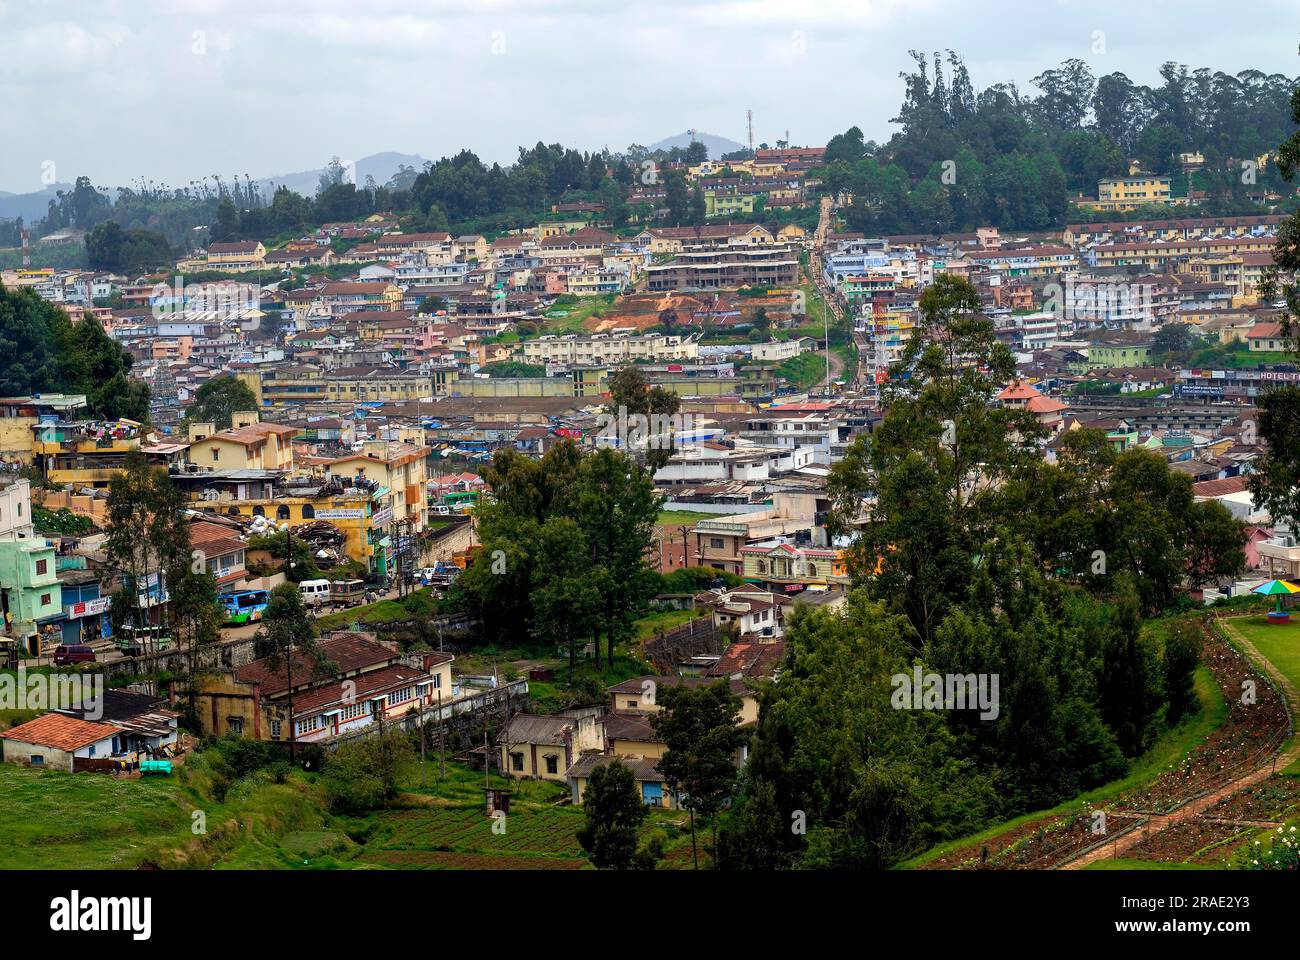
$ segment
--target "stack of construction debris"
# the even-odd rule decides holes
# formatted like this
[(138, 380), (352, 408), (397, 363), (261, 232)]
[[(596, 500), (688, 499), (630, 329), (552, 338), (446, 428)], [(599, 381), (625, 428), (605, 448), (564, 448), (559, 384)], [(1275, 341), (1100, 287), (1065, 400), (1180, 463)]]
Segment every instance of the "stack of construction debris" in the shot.
[(346, 537), (344, 532), (327, 521), (320, 520), (293, 528), (293, 536), (306, 542), (310, 545), (316, 565), (322, 569), (330, 569), (347, 559), (345, 549)]

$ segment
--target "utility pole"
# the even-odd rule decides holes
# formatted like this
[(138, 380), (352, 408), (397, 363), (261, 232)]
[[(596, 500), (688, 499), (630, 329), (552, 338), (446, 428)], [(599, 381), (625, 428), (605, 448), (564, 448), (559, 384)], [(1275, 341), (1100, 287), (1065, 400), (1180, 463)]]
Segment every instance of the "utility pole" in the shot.
[(445, 752), (444, 729), (442, 710), (442, 693), (440, 688), (438, 694), (438, 719), (439, 741), (440, 779), (444, 779), (446, 775), (445, 762)]
[[(289, 748), (291, 765), (295, 762), (296, 754), (296, 724), (293, 712), (293, 695), (292, 664), (293, 648), (291, 642), (285, 652), (286, 673), (288, 698)], [(287, 584), (292, 582), (290, 578), (292, 565), (291, 540), (291, 530), (286, 522), (285, 529), (286, 539), (285, 574)]]
[(426, 731), (424, 721), (424, 695), (419, 698), (419, 707), (418, 720), (420, 735), (421, 777), (421, 784), (422, 788), (427, 787), (427, 781), (425, 761), (425, 747)]

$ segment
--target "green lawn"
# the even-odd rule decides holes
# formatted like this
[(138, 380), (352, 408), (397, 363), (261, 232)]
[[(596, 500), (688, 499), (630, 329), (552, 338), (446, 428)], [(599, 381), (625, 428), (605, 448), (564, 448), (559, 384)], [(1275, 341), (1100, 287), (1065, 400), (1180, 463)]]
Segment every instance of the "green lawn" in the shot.
[(420, 596), (422, 599), (410, 600), (412, 606), (408, 607), (400, 600), (387, 599), (342, 610), (318, 618), (314, 621), (319, 633), (350, 628), (355, 623), (366, 625), (400, 622), (421, 617), (420, 610), (433, 600), (430, 588), (423, 587), (417, 589), (412, 596)]
[[(443, 774), (436, 750), (430, 750), (423, 765), (413, 760), (402, 773), (400, 806), (353, 817), (330, 815), (314, 774), (291, 773), (280, 784), (264, 769), (227, 785), (220, 802), (214, 799), (215, 774), (201, 751), (169, 777), (126, 780), (100, 774), (56, 772), (0, 763), (0, 869), (133, 869), (147, 864), (168, 868), (249, 869), (380, 869), (384, 868), (483, 869), (580, 869), (590, 867), (575, 837), (585, 818), (581, 809), (563, 803), (568, 785), (549, 781), (511, 780), (491, 774), (490, 785), (511, 790), (511, 808), (502, 833), (484, 813), (484, 774), (450, 759)], [(665, 867), (690, 866), (685, 813), (654, 810), (642, 826), (643, 837), (658, 834), (670, 858)], [(205, 817), (206, 833), (193, 832), (196, 811)]]
[(586, 333), (585, 321), (594, 316), (600, 316), (610, 311), (618, 299), (614, 294), (581, 298), (577, 303), (555, 305), (543, 315), (545, 322), (545, 333)]
[[(233, 784), (220, 803), (213, 799), (208, 786), (212, 781), (201, 756), (192, 756), (169, 777), (122, 779), (99, 773), (69, 773), (0, 763), (0, 869), (131, 869), (146, 863), (167, 867), (282, 866), (293, 862), (279, 850), (279, 838), (294, 830), (321, 830), (324, 822), (320, 797), (308, 776), (295, 773), (278, 785), (262, 774)], [(194, 833), (196, 811), (203, 814), (206, 833)]]
[(649, 614), (636, 621), (635, 626), (637, 633), (635, 638), (639, 641), (643, 641), (661, 632), (668, 632), (696, 618), (704, 615), (702, 611), (668, 609)]
[(1248, 640), (1285, 676), (1300, 689), (1300, 609), (1293, 612), (1293, 623), (1283, 626), (1269, 626), (1266, 616), (1254, 616), (1235, 618), (1229, 624), (1234, 627)]
[[(492, 774), (488, 781), (492, 787), (504, 787), (511, 792), (509, 813), (496, 831), (484, 808), (484, 774), (456, 761), (447, 762), (445, 776), (439, 776), (437, 757), (426, 759), (426, 785), (421, 787), (418, 762), (405, 771), (405, 809), (378, 811), (351, 825), (349, 834), (366, 836), (354, 865), (407, 869), (574, 869), (591, 868), (575, 836), (585, 820), (581, 807), (555, 804), (567, 795), (567, 784), (550, 781), (508, 779)], [(689, 833), (683, 828), (686, 814), (670, 811), (652, 811), (642, 825), (642, 838), (657, 832), (664, 842), (669, 866), (689, 865)]]

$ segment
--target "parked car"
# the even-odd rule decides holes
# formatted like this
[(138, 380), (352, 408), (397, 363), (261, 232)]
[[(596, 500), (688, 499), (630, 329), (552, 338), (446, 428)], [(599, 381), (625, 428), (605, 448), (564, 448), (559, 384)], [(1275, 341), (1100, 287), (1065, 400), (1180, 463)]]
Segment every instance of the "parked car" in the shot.
[(87, 645), (75, 644), (59, 644), (54, 651), (53, 659), (55, 666), (66, 666), (80, 663), (97, 661), (95, 651)]

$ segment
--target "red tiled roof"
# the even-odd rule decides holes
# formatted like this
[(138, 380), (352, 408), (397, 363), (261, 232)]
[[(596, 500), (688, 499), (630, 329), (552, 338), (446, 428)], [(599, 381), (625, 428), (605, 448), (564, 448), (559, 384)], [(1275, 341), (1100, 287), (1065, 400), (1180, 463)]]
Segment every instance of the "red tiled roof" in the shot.
[(997, 400), (1028, 400), (1041, 395), (1037, 390), (1030, 386), (1022, 380), (1017, 380), (1008, 385), (998, 396)]
[(1223, 496), (1244, 491), (1246, 487), (1246, 478), (1241, 475), (1227, 478), (1205, 481), (1193, 484), (1193, 496), (1210, 498)]
[(388, 691), (414, 685), (418, 682), (430, 682), (428, 673), (400, 664), (361, 674), (348, 680), (346, 684), (342, 681), (325, 684), (306, 692), (295, 695), (293, 705), (295, 718), (313, 714), (325, 707), (344, 702), (346, 698), (356, 701)]
[(92, 722), (58, 713), (48, 713), (7, 731), (1, 736), (5, 739), (72, 752), (85, 746), (113, 737), (121, 732), (119, 728), (106, 724)]
[[(318, 641), (326, 659), (336, 665), (340, 676), (396, 659), (397, 654), (368, 635), (348, 632), (334, 634)], [(236, 680), (246, 683), (260, 683), (264, 694), (272, 695), (282, 692), (287, 688), (286, 665), (282, 662), (278, 670), (271, 670), (267, 659), (263, 658), (237, 668), (235, 674)], [(292, 672), (296, 682), (306, 682), (312, 676), (313, 664), (306, 655), (295, 651), (293, 655)]]

